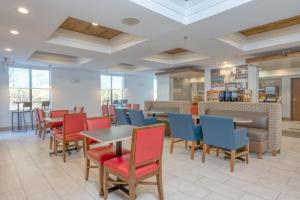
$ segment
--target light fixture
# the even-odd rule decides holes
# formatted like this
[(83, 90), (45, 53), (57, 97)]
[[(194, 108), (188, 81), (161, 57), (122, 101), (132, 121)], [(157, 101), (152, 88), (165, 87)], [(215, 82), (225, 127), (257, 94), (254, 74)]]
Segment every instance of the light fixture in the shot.
[(20, 33), (16, 30), (10, 30), (10, 33), (14, 35), (18, 35)]
[(14, 51), (10, 48), (5, 48), (5, 51), (10, 52)]
[(99, 25), (95, 22), (93, 22), (92, 24), (93, 26), (97, 26)]
[(128, 17), (130, 18), (125, 18), (121, 20), (123, 24), (128, 25), (136, 25), (140, 23), (140, 20), (136, 18), (134, 18)]
[(30, 13), (29, 12), (29, 10), (23, 7), (20, 7), (17, 9), (19, 13), (26, 14)]

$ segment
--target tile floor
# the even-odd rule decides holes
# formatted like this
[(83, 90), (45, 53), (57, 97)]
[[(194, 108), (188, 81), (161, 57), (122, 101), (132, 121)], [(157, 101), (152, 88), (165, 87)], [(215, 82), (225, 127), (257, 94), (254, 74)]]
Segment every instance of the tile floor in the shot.
[[(247, 166), (240, 161), (236, 163), (235, 173), (229, 173), (229, 162), (212, 155), (208, 156), (205, 164), (201, 164), (201, 154), (198, 150), (195, 156), (195, 160), (191, 162), (189, 151), (185, 150), (183, 145), (179, 144), (175, 146), (175, 150), (173, 155), (169, 155), (169, 139), (165, 139), (163, 171), (164, 179), (164, 195), (166, 200), (233, 200), (237, 199), (244, 200), (260, 200), (264, 199), (269, 200), (293, 200), (300, 199), (300, 139), (296, 138), (283, 137), (282, 152), (278, 157), (272, 157), (269, 152), (264, 156), (262, 160), (258, 160), (255, 155), (251, 155), (250, 164)], [(49, 144), (48, 140), (43, 141), (35, 136), (32, 132), (28, 133), (16, 133), (2, 132), (0, 135), (0, 200), (90, 200), (103, 199), (98, 194), (97, 171), (92, 170), (90, 180), (86, 182), (84, 179), (84, 160), (81, 152), (75, 153), (68, 157), (66, 163), (62, 163), (62, 157), (49, 156)], [(156, 190), (156, 186), (139, 186), (137, 189), (138, 199), (148, 200), (157, 199)], [(121, 192), (109, 193), (109, 199), (114, 200), (128, 199)]]

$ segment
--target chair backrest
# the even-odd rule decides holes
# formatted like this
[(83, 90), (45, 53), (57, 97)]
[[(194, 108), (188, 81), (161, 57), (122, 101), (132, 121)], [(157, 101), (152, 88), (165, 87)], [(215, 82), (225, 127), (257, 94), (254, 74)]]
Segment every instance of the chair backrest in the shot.
[(86, 130), (86, 114), (84, 113), (73, 113), (69, 114), (64, 114), (63, 123), (63, 132), (64, 136), (68, 134), (77, 133)]
[(106, 128), (110, 128), (111, 126), (111, 118), (107, 116), (103, 117), (97, 117), (87, 118), (86, 120), (87, 130), (89, 131), (101, 129)]
[(120, 125), (132, 124), (131, 123), (131, 122), (129, 118), (128, 116), (127, 118), (126, 111), (125, 109), (117, 108), (115, 110), (117, 124)]
[(127, 109), (128, 108), (131, 108), (132, 106), (132, 104), (126, 104)]
[(113, 104), (116, 105), (118, 105), (119, 104), (119, 100), (113, 100)]
[(111, 118), (115, 119), (115, 106), (113, 105), (109, 105), (109, 113), (111, 117)]
[(23, 102), (23, 110), (27, 109), (31, 110), (32, 108), (32, 102)]
[(44, 122), (44, 119), (45, 115), (43, 110), (41, 109), (37, 109), (38, 113), (38, 115), (40, 122)]
[(186, 139), (187, 140), (193, 138), (194, 133), (193, 129), (194, 125), (192, 117), (190, 114), (173, 113), (169, 113), (168, 115), (169, 119), (169, 123), (171, 131), (172, 136), (176, 138)]
[(49, 109), (50, 105), (50, 101), (42, 101), (42, 107), (45, 111), (45, 109)]
[(165, 125), (163, 124), (156, 124), (158, 125), (147, 126), (149, 127), (134, 128), (133, 131), (133, 135), (132, 139), (130, 164), (134, 166), (135, 168), (143, 165), (155, 162), (159, 160), (161, 160), (162, 156), (163, 149), (163, 145), (165, 130)]
[(39, 113), (39, 109), (37, 108), (35, 108), (34, 111), (34, 113), (36, 124), (40, 123)]
[(57, 118), (62, 117), (70, 111), (68, 110), (54, 110), (50, 111), (50, 117), (53, 118)]
[(201, 115), (200, 118), (203, 135), (203, 142), (206, 144), (224, 148), (232, 148), (234, 145), (234, 125), (233, 118), (231, 117), (218, 116), (208, 115)]
[(76, 113), (83, 113), (84, 111), (84, 106), (75, 106), (74, 111)]
[(104, 116), (108, 116), (109, 115), (108, 106), (109, 105), (104, 104), (106, 105), (102, 105), (101, 107), (102, 111), (102, 115)]
[(144, 126), (145, 122), (144, 124), (144, 115), (142, 111), (131, 109), (127, 110), (129, 111), (129, 115), (131, 122), (132, 125), (135, 126)]
[(141, 109), (140, 108), (140, 104), (132, 104), (132, 109), (137, 110)]

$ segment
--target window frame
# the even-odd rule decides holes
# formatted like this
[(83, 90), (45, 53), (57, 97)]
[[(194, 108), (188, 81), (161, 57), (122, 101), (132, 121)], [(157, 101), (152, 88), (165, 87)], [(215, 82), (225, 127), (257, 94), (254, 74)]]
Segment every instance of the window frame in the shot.
[[(120, 90), (121, 90), (121, 99), (124, 99), (125, 93), (124, 81), (124, 77), (123, 75), (109, 74), (100, 74), (100, 97), (101, 105), (106, 104), (105, 102), (110, 101), (108, 102), (112, 103), (114, 99), (115, 100), (113, 97), (114, 95), (113, 96), (113, 91)], [(122, 79), (122, 88), (120, 89), (116, 88), (118, 89), (113, 88), (113, 77), (121, 77)], [(102, 80), (101, 76), (109, 76), (110, 78), (110, 87), (109, 89), (105, 88), (102, 88), (102, 83), (101, 85)], [(102, 97), (102, 91), (104, 90), (108, 90), (110, 95), (110, 99), (108, 100), (103, 100)]]
[[(29, 101), (33, 103), (31, 104), (34, 105), (33, 98), (33, 90), (48, 90), (48, 98), (51, 103), (51, 70), (49, 69), (35, 68), (17, 67), (10, 67), (8, 68), (15, 69), (27, 69), (29, 72), (29, 85), (28, 89), (26, 86), (25, 88), (21, 87), (11, 87), (10, 84), (10, 78), (9, 81), (9, 87), (8, 85), (9, 92), (10, 94), (10, 90), (13, 89), (23, 89), (29, 90)], [(33, 70), (48, 71), (49, 75), (49, 86), (47, 87), (37, 87), (33, 88), (32, 85), (32, 72)], [(13, 105), (14, 103), (11, 104), (11, 100), (9, 95), (9, 110), (14, 110), (14, 106)], [(34, 109), (34, 106), (33, 107)]]

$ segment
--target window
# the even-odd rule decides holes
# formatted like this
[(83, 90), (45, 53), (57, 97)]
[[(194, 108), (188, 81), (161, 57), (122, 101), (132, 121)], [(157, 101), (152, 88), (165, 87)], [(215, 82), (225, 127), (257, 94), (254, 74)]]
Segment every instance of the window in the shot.
[(153, 80), (153, 85), (154, 91), (153, 89), (154, 93), (153, 95), (154, 97), (155, 102), (157, 99), (157, 80), (155, 77)]
[(114, 100), (119, 100), (123, 99), (124, 90), (123, 81), (123, 76), (117, 76), (105, 75), (101, 75), (100, 79), (101, 89), (101, 104), (106, 104)]
[(33, 103), (33, 107), (41, 107), (42, 101), (50, 101), (50, 88), (49, 90), (50, 82), (50, 74), (49, 70), (30, 69), (24, 68), (17, 68), (9, 67), (9, 82), (10, 110), (17, 109), (17, 105), (13, 102), (19, 102), (30, 101)]

